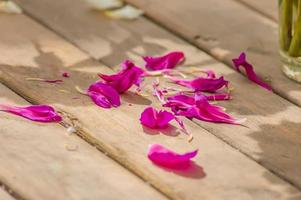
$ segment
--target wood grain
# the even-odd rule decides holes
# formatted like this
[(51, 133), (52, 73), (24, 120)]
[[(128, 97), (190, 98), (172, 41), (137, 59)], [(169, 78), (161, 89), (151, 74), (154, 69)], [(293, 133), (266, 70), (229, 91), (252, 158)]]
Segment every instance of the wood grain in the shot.
[[(278, 197), (284, 199), (299, 197), (300, 193), (297, 189), (279, 178), (264, 168), (192, 122), (186, 120), (187, 126), (194, 134), (195, 138), (192, 144), (186, 142), (187, 137), (182, 135), (177, 136), (176, 130), (165, 132), (153, 132), (143, 129), (138, 121), (141, 111), (152, 102), (145, 98), (140, 98), (130, 93), (123, 96), (123, 104), (120, 108), (107, 110), (97, 107), (87, 97), (80, 95), (74, 88), (75, 84), (84, 89), (96, 79), (96, 72), (113, 73), (109, 68), (92, 59), (81, 51), (23, 15), (13, 16), (2, 15), (0, 19), (0, 25), (7, 30), (0, 35), (0, 49), (6, 53), (0, 56), (0, 62), (7, 65), (1, 65), (1, 80), (12, 89), (33, 103), (41, 103), (54, 105), (58, 109), (65, 114), (64, 121), (68, 123), (74, 122), (79, 134), (91, 143), (143, 178), (170, 197), (176, 199), (198, 200), (202, 198), (209, 199), (247, 199), (270, 198)], [(183, 172), (176, 170), (165, 169), (152, 165), (146, 156), (147, 146), (152, 143), (160, 143), (179, 152), (183, 152), (200, 147), (200, 154), (188, 170)], [(62, 70), (68, 70), (72, 76), (68, 79), (64, 79), (64, 84), (60, 85), (26, 81), (27, 77), (58, 78)], [(207, 60), (207, 56), (197, 53), (201, 58)], [(218, 129), (224, 129), (228, 125), (221, 125)], [(60, 92), (61, 88), (69, 92)], [(17, 55), (19, 59), (11, 59)]]
[[(0, 169), (0, 179), (24, 199), (41, 199), (45, 200), (62, 199), (78, 200), (87, 199), (107, 199), (109, 200), (127, 198), (125, 199), (142, 199), (146, 196), (152, 199), (164, 200), (166, 198), (140, 179), (94, 148), (75, 135), (69, 136), (65, 128), (58, 124), (46, 124), (33, 122), (13, 115), (1, 112), (0, 115), (0, 158), (1, 162)], [(0, 84), (0, 89), (1, 93), (0, 100), (0, 104), (19, 105), (27, 105), (29, 104), (7, 88)], [(0, 199), (3, 200), (2, 195), (0, 191)]]
[[(195, 122), (218, 137), (235, 147), (275, 173), (295, 184), (300, 188), (301, 186), (301, 176), (299, 168), (301, 162), (301, 158), (294, 156), (300, 153), (301, 140), (299, 136), (301, 109), (276, 95), (269, 93), (250, 82), (229, 68), (187, 43), (164, 30), (158, 26), (143, 18), (131, 22), (117, 21), (106, 18), (101, 13), (93, 12), (81, 1), (72, 1), (72, 8), (70, 0), (54, 1), (50, 4), (45, 1), (30, 0), (25, 2), (20, 2), (24, 9), (31, 15), (62, 35), (73, 43), (86, 51), (95, 58), (100, 59), (110, 66), (114, 66), (125, 58), (130, 58), (142, 65), (141, 59), (141, 55), (147, 55), (162, 54), (172, 50), (183, 50), (187, 56), (186, 64), (200, 67), (213, 69), (219, 73), (225, 75), (231, 82), (235, 89), (233, 100), (223, 104), (228, 110), (233, 112), (238, 117), (247, 118), (247, 124), (248, 128), (200, 122)], [(78, 23), (78, 27), (73, 25)], [(54, 16), (53, 11), (57, 12)]]
[(253, 9), (258, 12), (264, 15), (273, 20), (277, 21), (278, 19), (278, 10), (277, 4), (278, 6), (278, 1), (270, 0), (263, 0), (265, 1), (259, 0), (254, 0), (250, 1), (246, 0), (235, 0), (239, 2), (240, 2), (250, 8)]
[(169, 0), (165, 1), (155, 0), (126, 0), (145, 10), (147, 15), (165, 27), (181, 36), (195, 45), (209, 53), (219, 60), (224, 62), (232, 67), (232, 58), (237, 57), (242, 50), (247, 53), (249, 61), (253, 64), (258, 74), (263, 78), (269, 80), (276, 93), (301, 107), (301, 85), (290, 80), (283, 75), (280, 69), (281, 64), (278, 54), (278, 26), (275, 22), (234, 1), (230, 1), (222, 2), (218, 0), (205, 1), (193, 0), (186, 1), (178, 0)]

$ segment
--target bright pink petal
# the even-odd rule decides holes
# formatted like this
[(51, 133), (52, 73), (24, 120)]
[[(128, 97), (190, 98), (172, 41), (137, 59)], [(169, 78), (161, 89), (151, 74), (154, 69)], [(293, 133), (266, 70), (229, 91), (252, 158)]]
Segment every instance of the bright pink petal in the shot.
[(194, 98), (189, 96), (183, 95), (177, 95), (173, 97), (168, 98), (168, 99), (167, 103), (162, 106), (166, 107), (170, 107), (175, 114), (177, 115), (184, 116), (191, 119), (194, 118), (205, 121), (212, 122), (221, 123), (236, 124), (240, 124), (241, 120), (237, 120), (223, 111), (224, 110), (222, 107), (210, 104), (207, 99), (207, 97), (201, 94), (196, 94)]
[(196, 156), (198, 152), (198, 150), (192, 151), (193, 152), (188, 152), (183, 154), (179, 154), (170, 150), (166, 148), (161, 145), (157, 144), (153, 144), (149, 146), (148, 153), (148, 158), (153, 162), (156, 164), (171, 167), (175, 167), (178, 165), (186, 164), (190, 162), (190, 160)]
[(157, 111), (153, 108), (151, 107), (149, 107), (145, 109), (141, 114), (140, 120), (141, 124), (150, 128), (163, 128), (167, 127), (168, 123), (172, 120), (174, 119), (174, 115), (172, 113), (165, 111)]
[(170, 69), (174, 68), (177, 64), (181, 63), (184, 59), (184, 53), (182, 52), (172, 52), (160, 57), (152, 57), (148, 56), (144, 57), (143, 58), (146, 63), (146, 68), (150, 70), (155, 70)]
[(156, 117), (156, 110), (151, 107), (149, 107), (145, 109), (141, 114), (140, 120), (141, 124), (147, 127), (152, 128), (156, 128), (156, 122), (157, 124)]
[(233, 62), (238, 72), (239, 71), (240, 73), (240, 69), (241, 65), (245, 69), (248, 79), (256, 83), (262, 87), (270, 91), (272, 91), (272, 87), (268, 84), (262, 81), (256, 74), (254, 70), (252, 65), (246, 61), (246, 55), (243, 51), (238, 58), (232, 59)]
[(208, 96), (206, 95), (207, 100), (214, 101), (229, 100), (231, 99), (231, 97), (229, 93), (224, 93), (222, 94), (216, 94), (208, 95)]
[(158, 128), (163, 128), (167, 126), (170, 121), (174, 119), (174, 115), (172, 113), (165, 111), (161, 111), (157, 112), (156, 120), (156, 124)]
[(14, 114), (28, 119), (33, 121), (44, 122), (58, 122), (62, 121), (62, 119), (51, 106), (45, 105), (36, 105), (23, 107), (19, 106), (0, 105), (0, 111), (2, 111)]
[(94, 83), (88, 88), (87, 93), (90, 97), (95, 103), (96, 104), (101, 107), (106, 108), (116, 107), (120, 106), (120, 97), (118, 93), (114, 88), (109, 85), (102, 83), (98, 81)]
[(210, 92), (214, 92), (224, 87), (227, 87), (229, 82), (225, 80), (223, 76), (221, 76), (221, 77), (217, 79), (211, 78), (207, 78), (199, 77), (195, 79), (191, 80), (187, 80), (175, 78), (171, 78), (172, 81), (178, 84), (188, 88), (192, 89), (196, 91)]
[(121, 64), (121, 71), (115, 74), (111, 75), (99, 74), (100, 78), (107, 84), (111, 86), (120, 93), (122, 93), (126, 91), (133, 85), (139, 86), (140, 84), (143, 80), (142, 75), (144, 74), (144, 70), (134, 65), (131, 61), (127, 60)]

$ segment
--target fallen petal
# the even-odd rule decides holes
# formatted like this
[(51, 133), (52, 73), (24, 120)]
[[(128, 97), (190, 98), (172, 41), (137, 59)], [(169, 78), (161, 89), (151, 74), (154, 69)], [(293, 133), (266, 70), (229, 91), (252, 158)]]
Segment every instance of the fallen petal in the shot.
[(174, 119), (174, 115), (172, 113), (165, 111), (157, 111), (153, 108), (151, 107), (149, 107), (145, 109), (141, 114), (140, 120), (141, 124), (145, 126), (153, 129), (158, 128), (158, 129), (167, 127), (168, 123), (172, 120)]
[(243, 67), (245, 69), (248, 79), (256, 83), (262, 87), (270, 91), (272, 91), (272, 87), (268, 84), (262, 81), (256, 74), (253, 67), (250, 63), (248, 63), (246, 59), (246, 55), (243, 51), (238, 58), (232, 59), (233, 63), (237, 70), (238, 71), (240, 72), (240, 67)]
[(217, 79), (211, 78), (198, 77), (198, 78), (191, 80), (187, 80), (170, 77), (171, 80), (175, 83), (188, 88), (192, 89), (197, 92), (199, 91), (208, 92), (214, 92), (224, 87), (227, 87), (229, 83), (228, 81), (224, 80), (224, 78), (222, 75), (221, 77)]
[(111, 86), (120, 93), (122, 93), (128, 90), (132, 85), (136, 85), (138, 88), (143, 80), (143, 78), (144, 70), (143, 70), (137, 66), (132, 62), (128, 60), (125, 60), (121, 65), (121, 70), (118, 72), (114, 74), (110, 75), (103, 74), (99, 74), (99, 76), (104, 82), (105, 83)]
[(70, 77), (70, 74), (67, 72), (63, 72), (62, 75), (63, 77), (68, 78)]
[(118, 9), (113, 10), (105, 11), (105, 15), (114, 19), (126, 19), (131, 20), (136, 19), (141, 16), (144, 12), (141, 10), (132, 6), (128, 5), (127, 5), (123, 7)]
[(2, 111), (14, 114), (28, 119), (33, 121), (44, 122), (58, 122), (62, 121), (62, 118), (56, 112), (53, 107), (46, 105), (35, 105), (23, 107), (19, 106), (1, 105), (0, 106), (0, 111)]
[(94, 102), (96, 104), (101, 107), (105, 108), (118, 107), (121, 105), (120, 101), (120, 97), (118, 93), (114, 88), (109, 85), (102, 83), (98, 81), (94, 83), (88, 88), (87, 93)]
[(192, 151), (193, 152), (188, 152), (183, 154), (179, 154), (168, 149), (159, 144), (153, 144), (151, 145), (150, 145), (148, 150), (148, 154), (147, 154), (149, 159), (156, 164), (171, 167), (173, 167), (178, 165), (187, 164), (191, 161), (190, 160), (196, 156), (198, 152), (198, 150)]
[(184, 59), (184, 53), (182, 52), (172, 52), (160, 57), (152, 57), (148, 56), (144, 57), (143, 58), (146, 63), (145, 67), (150, 70), (157, 70), (170, 69), (174, 68), (177, 64), (181, 63)]

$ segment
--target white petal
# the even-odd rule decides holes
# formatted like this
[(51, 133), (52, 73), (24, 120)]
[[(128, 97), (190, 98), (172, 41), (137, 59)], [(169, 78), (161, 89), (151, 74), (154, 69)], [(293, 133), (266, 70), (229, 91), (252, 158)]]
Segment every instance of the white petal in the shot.
[(141, 10), (129, 5), (127, 5), (123, 7), (122, 8), (110, 11), (106, 11), (105, 14), (110, 17), (116, 19), (135, 19), (142, 15), (144, 12)]
[(0, 2), (0, 12), (11, 13), (21, 14), (22, 13), (22, 9), (17, 5), (14, 2), (10, 1), (2, 1), (4, 2)]
[(121, 7), (123, 4), (124, 3), (120, 0), (86, 0), (90, 5), (93, 8), (99, 10), (103, 10), (115, 8)]

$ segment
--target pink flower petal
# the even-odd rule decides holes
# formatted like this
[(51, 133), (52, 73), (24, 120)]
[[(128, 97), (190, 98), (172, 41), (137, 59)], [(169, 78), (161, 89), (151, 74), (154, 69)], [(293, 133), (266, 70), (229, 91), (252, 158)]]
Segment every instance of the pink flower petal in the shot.
[(240, 73), (240, 69), (241, 65), (245, 69), (248, 79), (256, 83), (262, 87), (270, 91), (272, 91), (272, 87), (268, 84), (262, 81), (256, 74), (254, 70), (252, 65), (246, 61), (246, 55), (243, 51), (238, 58), (232, 59), (233, 62), (238, 72), (239, 71)]
[(223, 108), (219, 106), (213, 105), (208, 102), (207, 97), (201, 94), (195, 94), (194, 98), (189, 96), (183, 95), (177, 95), (173, 97), (169, 97), (167, 103), (162, 106), (166, 107), (170, 107), (175, 114), (177, 115), (184, 116), (191, 119), (194, 118), (205, 121), (211, 122), (222, 123), (235, 124), (239, 124), (243, 121), (241, 120), (237, 120), (235, 119), (231, 116), (225, 113)]
[(70, 77), (70, 74), (67, 72), (63, 72), (62, 75), (63, 77), (68, 78)]
[(148, 154), (147, 154), (149, 159), (156, 164), (170, 167), (174, 167), (178, 165), (187, 164), (191, 161), (190, 160), (196, 156), (198, 152), (198, 150), (192, 151), (193, 152), (188, 152), (183, 154), (179, 154), (168, 149), (159, 144), (153, 144), (151, 145), (150, 145), (148, 150)]
[(115, 74), (111, 75), (99, 74), (100, 78), (107, 84), (111, 86), (120, 93), (122, 93), (126, 91), (133, 85), (139, 86), (143, 79), (142, 75), (144, 74), (144, 70), (134, 65), (131, 61), (127, 60), (121, 64), (121, 71)]
[(90, 97), (95, 103), (96, 104), (101, 107), (106, 108), (116, 107), (120, 106), (120, 97), (118, 93), (114, 88), (109, 85), (102, 83), (98, 81), (94, 83), (88, 88), (87, 93)]
[(56, 112), (53, 107), (46, 105), (35, 105), (23, 107), (19, 106), (0, 105), (0, 111), (2, 111), (14, 114), (28, 119), (33, 121), (44, 122), (58, 122), (62, 121), (62, 118)]
[(223, 76), (219, 77), (221, 78), (216, 79), (212, 78), (213, 77), (207, 78), (199, 77), (195, 79), (191, 80), (187, 80), (175, 78), (170, 77), (171, 80), (176, 83), (185, 87), (192, 89), (196, 91), (210, 92), (214, 92), (224, 87), (224, 86), (227, 87), (229, 82), (225, 80)]
[(141, 114), (140, 120), (141, 124), (145, 126), (153, 129), (158, 128), (163, 128), (167, 127), (168, 123), (172, 120), (174, 119), (174, 115), (172, 113), (165, 111), (157, 111), (153, 108), (151, 107), (149, 107), (145, 109)]
[(184, 59), (184, 53), (182, 52), (172, 52), (160, 57), (152, 57), (148, 56), (144, 57), (143, 58), (146, 63), (145, 67), (150, 70), (155, 70), (170, 69), (174, 68), (177, 64), (181, 63)]

